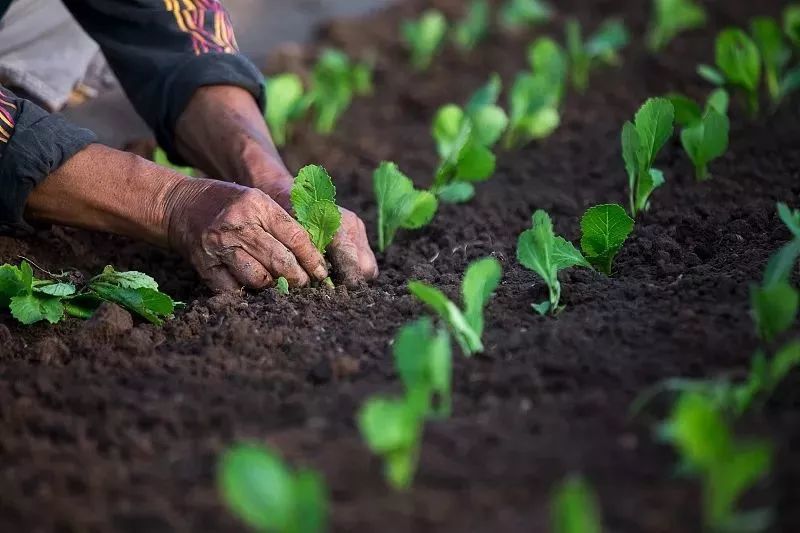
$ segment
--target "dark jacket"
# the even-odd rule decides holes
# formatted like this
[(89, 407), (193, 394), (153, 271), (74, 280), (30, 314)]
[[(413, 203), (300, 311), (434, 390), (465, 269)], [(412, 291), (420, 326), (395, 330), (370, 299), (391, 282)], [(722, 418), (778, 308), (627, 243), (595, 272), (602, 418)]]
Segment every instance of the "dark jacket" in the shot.
[[(262, 77), (257, 68), (239, 53), (228, 15), (218, 0), (64, 0), (65, 5), (84, 29), (100, 46), (107, 60), (137, 111), (154, 131), (157, 141), (174, 163), (185, 164), (175, 150), (174, 133), (176, 122), (197, 88), (208, 85), (235, 85), (250, 91), (263, 108), (264, 100)], [(30, 101), (17, 96), (5, 87), (0, 86), (0, 233), (15, 234), (30, 232), (30, 227), (23, 219), (25, 203), (33, 188), (74, 154), (96, 139), (91, 131), (71, 124), (58, 114), (50, 114)], [(8, 6), (8, 2), (0, 1), (0, 18)]]

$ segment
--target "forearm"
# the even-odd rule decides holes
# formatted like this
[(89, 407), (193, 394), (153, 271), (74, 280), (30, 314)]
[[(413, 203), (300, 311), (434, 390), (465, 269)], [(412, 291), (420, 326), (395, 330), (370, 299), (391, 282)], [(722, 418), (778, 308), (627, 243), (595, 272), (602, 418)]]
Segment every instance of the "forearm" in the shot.
[(169, 223), (167, 207), (171, 202), (178, 184), (187, 179), (179, 174), (160, 167), (140, 157), (96, 144), (91, 144), (70, 158), (33, 190), (26, 205), (26, 218), (33, 221), (66, 225), (130, 236), (163, 246), (168, 244), (167, 232)]
[(292, 180), (291, 176), (283, 164), (264, 121), (262, 112), (253, 96), (246, 90), (232, 86), (208, 86), (197, 90), (176, 126), (176, 145), (181, 155), (194, 166), (212, 176), (259, 189), (267, 193), (281, 205), (287, 208)]

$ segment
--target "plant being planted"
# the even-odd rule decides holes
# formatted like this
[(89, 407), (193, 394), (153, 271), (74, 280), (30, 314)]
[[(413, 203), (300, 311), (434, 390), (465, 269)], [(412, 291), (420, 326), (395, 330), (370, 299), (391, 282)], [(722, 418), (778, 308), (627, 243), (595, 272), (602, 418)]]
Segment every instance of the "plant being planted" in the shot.
[(525, 231), (519, 236), (517, 250), (517, 260), (525, 267), (537, 273), (544, 281), (548, 287), (549, 299), (543, 302), (532, 305), (533, 309), (541, 315), (549, 314), (554, 315), (561, 311), (560, 301), (561, 287), (558, 277), (558, 271), (575, 266), (591, 268), (590, 264), (572, 243), (563, 238), (554, 234), (552, 221), (548, 213), (543, 210), (537, 210), (532, 217), (533, 227)]
[[(345, 53), (339, 50), (328, 48), (323, 51), (313, 69), (312, 74), (312, 87), (307, 98), (308, 103), (315, 111), (315, 128), (320, 134), (327, 135), (333, 132), (341, 116), (349, 107), (354, 96), (371, 92), (372, 67), (367, 63), (354, 64)], [(297, 104), (301, 107), (307, 104), (302, 102)]]
[(438, 208), (438, 201), (435, 195), (428, 191), (415, 189), (412, 181), (400, 171), (396, 164), (389, 162), (382, 162), (373, 175), (373, 181), (378, 213), (378, 248), (382, 253), (392, 242), (398, 229), (419, 229), (431, 222)]
[(474, 182), (486, 180), (493, 174), (496, 162), (492, 149), (505, 130), (509, 120), (505, 113), (496, 103), (500, 88), (499, 76), (494, 75), (486, 85), (478, 90), (464, 109), (454, 104), (446, 105), (439, 110), (434, 120), (432, 134), (436, 142), (440, 161), (431, 190), (443, 201), (449, 203), (459, 203), (467, 201), (474, 196)]
[(421, 281), (410, 281), (408, 287), (410, 292), (433, 311), (447, 325), (467, 357), (483, 351), (484, 347), (481, 339), (484, 327), (483, 311), (485, 306), (500, 282), (502, 275), (502, 267), (496, 259), (490, 257), (472, 262), (467, 268), (462, 284), (463, 311), (440, 290)]
[(448, 22), (441, 11), (431, 9), (424, 12), (418, 21), (404, 21), (401, 28), (402, 35), (411, 55), (411, 62), (415, 69), (422, 71), (427, 70), (431, 64), (434, 56), (438, 53), (444, 42), (448, 28)]
[(602, 527), (600, 508), (596, 495), (590, 486), (582, 476), (572, 475), (559, 484), (552, 497), (550, 524), (552, 533), (601, 533)]
[(500, 18), (501, 24), (506, 28), (510, 30), (516, 30), (525, 26), (539, 24), (546, 22), (553, 17), (553, 11), (549, 4), (541, 0), (506, 0), (505, 4), (501, 7)]
[(305, 97), (303, 85), (299, 75), (288, 73), (270, 77), (265, 82), (266, 104), (265, 118), (276, 146), (281, 147), (285, 145), (289, 137), (291, 124), (302, 118), (311, 103), (310, 98)]
[(408, 401), (418, 404), (420, 412), (430, 418), (449, 418), (451, 407), (452, 354), (450, 338), (446, 330), (435, 328), (430, 318), (425, 317), (402, 327), (394, 339), (393, 350), (395, 367), (404, 385)]
[(648, 47), (656, 53), (662, 49), (680, 33), (704, 26), (707, 18), (705, 8), (691, 0), (654, 0), (654, 15), (647, 37)]
[(617, 20), (608, 20), (590, 37), (588, 41), (584, 42), (580, 23), (575, 19), (569, 19), (566, 24), (566, 41), (573, 86), (580, 92), (584, 92), (588, 86), (590, 72), (599, 63), (614, 65), (620, 63), (619, 51), (627, 45), (630, 39), (628, 31), (622, 22)]
[(613, 261), (627, 239), (634, 227), (634, 220), (628, 216), (624, 209), (619, 204), (606, 204), (592, 207), (586, 211), (581, 220), (582, 235), (581, 240), (581, 249), (587, 261), (594, 267), (607, 275), (611, 275)]
[(644, 103), (635, 116), (634, 122), (626, 122), (622, 131), (622, 150), (629, 181), (629, 200), (630, 214), (635, 218), (639, 212), (647, 209), (651, 193), (664, 183), (663, 172), (652, 167), (659, 152), (673, 134), (674, 109), (670, 101), (664, 98), (651, 98)]
[(761, 77), (762, 61), (758, 46), (744, 31), (736, 28), (730, 28), (721, 32), (716, 38), (715, 52), (716, 68), (706, 65), (700, 65), (697, 72), (708, 81), (718, 86), (724, 86), (734, 88), (744, 93), (750, 110), (753, 115), (757, 114), (759, 109), (759, 101), (758, 90)]
[[(331, 243), (341, 224), (341, 214), (335, 202), (336, 190), (330, 176), (323, 167), (316, 165), (310, 165), (301, 169), (293, 184), (290, 197), (296, 220), (305, 228), (317, 250), (324, 254), (328, 245)], [(332, 281), (328, 277), (325, 281), (329, 286), (333, 286)]]
[(310, 470), (293, 471), (274, 451), (259, 445), (241, 444), (233, 447), (225, 452), (218, 463), (217, 482), (222, 498), (232, 512), (248, 526), (259, 532), (290, 533), (321, 533), (326, 530), (328, 499), (327, 490), (320, 474)]
[(30, 263), (22, 261), (19, 267), (8, 264), (0, 265), (0, 308), (8, 308), (15, 319), (27, 326), (45, 320), (52, 324), (60, 322), (66, 315), (82, 318), (89, 318), (97, 307), (104, 301), (114, 302), (155, 325), (161, 325), (164, 319), (172, 315), (177, 304), (167, 295), (159, 291), (157, 282), (146, 274), (134, 271), (118, 272), (110, 266), (106, 266), (102, 273), (92, 279), (81, 288), (67, 280), (70, 275), (54, 276), (50, 279), (35, 279)]
[(465, 51), (471, 51), (481, 42), (485, 39), (488, 34), (490, 27), (490, 6), (487, 0), (472, 0), (469, 6), (465, 17), (453, 26), (452, 35), (453, 40), (459, 48)]

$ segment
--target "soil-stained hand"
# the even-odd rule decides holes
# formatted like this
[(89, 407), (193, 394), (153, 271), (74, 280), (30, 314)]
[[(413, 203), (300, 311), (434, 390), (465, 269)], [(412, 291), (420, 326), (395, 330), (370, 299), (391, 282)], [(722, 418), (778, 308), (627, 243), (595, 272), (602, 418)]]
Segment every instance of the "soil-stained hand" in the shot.
[(368, 281), (375, 279), (378, 275), (378, 268), (375, 256), (369, 244), (364, 223), (356, 214), (341, 207), (342, 220), (341, 227), (327, 250), (335, 271), (344, 284), (349, 287), (356, 287)]
[(167, 199), (169, 244), (189, 260), (202, 278), (212, 289), (220, 291), (266, 287), (279, 277), (284, 276), (291, 286), (304, 286), (312, 280), (323, 281), (328, 275), (323, 256), (316, 250), (304, 229), (281, 207), (269, 196), (260, 190), (220, 181), (193, 179), (181, 183)]

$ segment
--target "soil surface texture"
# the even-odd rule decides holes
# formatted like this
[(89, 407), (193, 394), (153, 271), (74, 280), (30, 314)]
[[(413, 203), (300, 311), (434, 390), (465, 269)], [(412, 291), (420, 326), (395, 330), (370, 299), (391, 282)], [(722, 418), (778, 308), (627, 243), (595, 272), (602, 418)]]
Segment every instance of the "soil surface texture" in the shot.
[[(749, 312), (749, 284), (759, 279), (768, 256), (790, 238), (775, 214), (776, 200), (796, 205), (800, 190), (800, 110), (794, 98), (774, 115), (753, 121), (735, 101), (729, 153), (712, 165), (713, 180), (698, 185), (676, 137), (667, 145), (657, 165), (667, 177), (617, 260), (613, 278), (579, 268), (562, 273), (564, 312), (555, 319), (536, 316), (530, 305), (545, 298), (544, 284), (515, 261), (516, 240), (537, 207), (549, 211), (560, 234), (577, 240), (579, 216), (592, 204), (626, 201), (627, 179), (621, 157), (620, 129), (647, 97), (678, 90), (700, 99), (710, 90), (695, 73), (697, 63), (712, 63), (715, 33), (758, 14), (778, 15), (783, 2), (706, 1), (711, 21), (705, 29), (682, 35), (656, 58), (642, 45), (651, 3), (638, 0), (560, 0), (557, 21), (515, 36), (496, 30), (481, 48), (468, 56), (448, 48), (427, 73), (411, 71), (397, 33), (400, 20), (422, 12), (422, 2), (404, 3), (359, 20), (333, 22), (322, 31), (316, 44), (299, 54), (274, 58), (268, 70), (308, 67), (318, 45), (334, 44), (357, 56), (373, 50), (377, 61), (375, 95), (357, 100), (331, 138), (322, 138), (303, 125), (284, 155), (292, 171), (308, 163), (324, 164), (336, 180), (340, 203), (361, 213), (375, 239), (372, 172), (381, 160), (392, 159), (421, 186), (429, 183), (437, 162), (429, 125), (439, 105), (463, 101), (495, 71), (509, 84), (526, 63), (524, 47), (538, 35), (562, 36), (564, 17), (575, 14), (590, 31), (608, 16), (622, 16), (635, 36), (620, 67), (595, 70), (585, 95), (570, 94), (564, 107), (563, 125), (550, 139), (499, 156), (498, 170), (468, 205), (443, 206), (432, 225), (419, 232), (404, 232), (380, 259), (381, 278), (367, 289), (306, 289), (282, 297), (276, 291), (212, 297), (180, 257), (124, 239), (57, 227), (26, 240), (0, 238), (0, 261), (17, 263), (22, 255), (51, 272), (72, 268), (91, 274), (107, 264), (148, 272), (187, 307), (160, 330), (107, 307), (91, 321), (21, 327), (3, 313), (0, 323), (0, 532), (235, 532), (245, 528), (221, 506), (214, 482), (217, 456), (230, 444), (244, 439), (269, 443), (294, 463), (319, 469), (330, 486), (332, 530), (352, 532), (546, 532), (551, 488), (568, 473), (581, 471), (598, 491), (608, 532), (686, 533), (701, 530), (700, 487), (675, 475), (676, 456), (652, 437), (664, 403), (639, 418), (628, 417), (629, 405), (643, 389), (662, 379), (677, 376), (743, 376), (757, 343)], [(491, 255), (503, 262), (504, 280), (486, 310), (485, 354), (455, 360), (453, 418), (427, 426), (414, 490), (398, 495), (384, 485), (380, 463), (362, 444), (353, 417), (369, 394), (399, 392), (388, 344), (399, 326), (426, 312), (405, 290), (409, 278), (436, 284), (456, 299), (463, 270), (471, 260)], [(775, 531), (800, 532), (800, 376), (791, 376), (761, 411), (742, 422), (739, 432), (771, 438), (775, 446), (774, 474), (745, 503), (776, 507)], [(461, 0), (435, 2), (453, 16), (463, 8)]]

